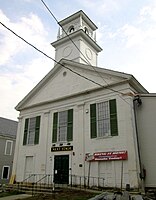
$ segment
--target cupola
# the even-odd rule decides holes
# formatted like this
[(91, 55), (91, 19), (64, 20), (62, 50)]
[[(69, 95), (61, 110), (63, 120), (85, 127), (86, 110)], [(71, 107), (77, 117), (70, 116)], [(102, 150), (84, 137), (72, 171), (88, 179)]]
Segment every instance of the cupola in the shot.
[(96, 39), (96, 33), (97, 27), (88, 17), (81, 9), (80, 11), (66, 18), (59, 22), (61, 28), (59, 28), (57, 39), (56, 41), (52, 43), (52, 45), (55, 49), (55, 61), (59, 61), (63, 58), (85, 64), (89, 64), (95, 66), (97, 66), (97, 57), (98, 53), (103, 49), (97, 44)]

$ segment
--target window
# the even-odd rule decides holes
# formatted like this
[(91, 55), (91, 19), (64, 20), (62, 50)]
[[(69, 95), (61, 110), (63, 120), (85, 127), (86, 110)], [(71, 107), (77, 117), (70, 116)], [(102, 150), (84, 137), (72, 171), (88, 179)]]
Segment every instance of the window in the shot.
[(23, 145), (27, 145), (27, 144), (31, 145), (35, 144), (39, 144), (39, 140), (40, 124), (40, 116), (36, 116), (38, 117), (29, 118), (25, 119), (25, 125), (24, 132)]
[(2, 173), (2, 179), (9, 179), (9, 175), (10, 167), (8, 166), (3, 166)]
[(12, 153), (12, 149), (13, 141), (9, 140), (6, 140), (5, 151), (5, 155), (11, 155)]
[(69, 109), (71, 110), (61, 111), (63, 112), (58, 112), (54, 113), (53, 120), (53, 133), (52, 140), (53, 144), (55, 142), (61, 142), (72, 141), (73, 137), (73, 109)]
[(116, 100), (114, 99), (109, 101), (108, 101), (90, 105), (90, 120), (91, 134), (91, 138), (94, 138), (108, 136), (118, 136), (117, 117)]

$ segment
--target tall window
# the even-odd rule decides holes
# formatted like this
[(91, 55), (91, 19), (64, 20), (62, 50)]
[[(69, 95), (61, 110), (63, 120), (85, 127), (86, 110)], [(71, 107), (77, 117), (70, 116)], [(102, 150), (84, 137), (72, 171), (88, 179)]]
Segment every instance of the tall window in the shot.
[(63, 112), (58, 113), (58, 118), (59, 122), (58, 120), (59, 128), (58, 126), (59, 129), (58, 134), (59, 132), (58, 137), (58, 141), (67, 141), (67, 130), (68, 122), (67, 124), (68, 120), (67, 122), (68, 116), (68, 112), (67, 111), (63, 111)]
[(108, 101), (90, 105), (90, 120), (91, 134), (91, 138), (101, 137), (108, 136), (114, 136), (118, 135), (117, 118), (116, 100), (114, 99), (109, 101)]
[(8, 166), (3, 166), (2, 173), (2, 179), (9, 179), (9, 175), (10, 167)]
[(11, 155), (12, 153), (12, 149), (13, 141), (9, 140), (6, 140), (5, 151), (5, 155)]
[(63, 112), (58, 112), (54, 113), (53, 120), (53, 131), (52, 142), (61, 142), (72, 141), (73, 137), (73, 109), (69, 109), (71, 110), (61, 111)]
[(27, 144), (31, 145), (40, 143), (39, 142), (39, 138), (40, 126), (40, 116), (36, 116), (38, 117), (28, 118), (25, 120), (24, 136), (23, 141), (23, 145), (27, 145)]

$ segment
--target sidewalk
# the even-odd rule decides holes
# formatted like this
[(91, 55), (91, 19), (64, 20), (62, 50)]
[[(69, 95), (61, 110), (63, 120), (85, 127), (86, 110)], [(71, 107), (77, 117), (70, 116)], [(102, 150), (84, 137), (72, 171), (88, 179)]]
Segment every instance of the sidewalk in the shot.
[(23, 199), (29, 197), (31, 197), (31, 195), (25, 194), (18, 194), (20, 195), (15, 195), (3, 197), (0, 197), (0, 200), (16, 200)]

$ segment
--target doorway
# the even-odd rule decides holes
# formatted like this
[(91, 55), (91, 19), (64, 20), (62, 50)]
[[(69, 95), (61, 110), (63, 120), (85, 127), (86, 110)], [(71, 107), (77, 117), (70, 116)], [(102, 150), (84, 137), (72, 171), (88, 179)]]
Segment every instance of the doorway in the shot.
[(54, 183), (61, 184), (69, 184), (69, 155), (58, 155), (54, 157)]
[[(25, 165), (25, 180), (27, 177), (28, 179), (28, 182), (33, 182), (33, 177), (31, 177), (30, 176), (33, 174), (33, 156), (26, 156)], [(28, 177), (29, 177), (30, 177), (29, 179)]]

